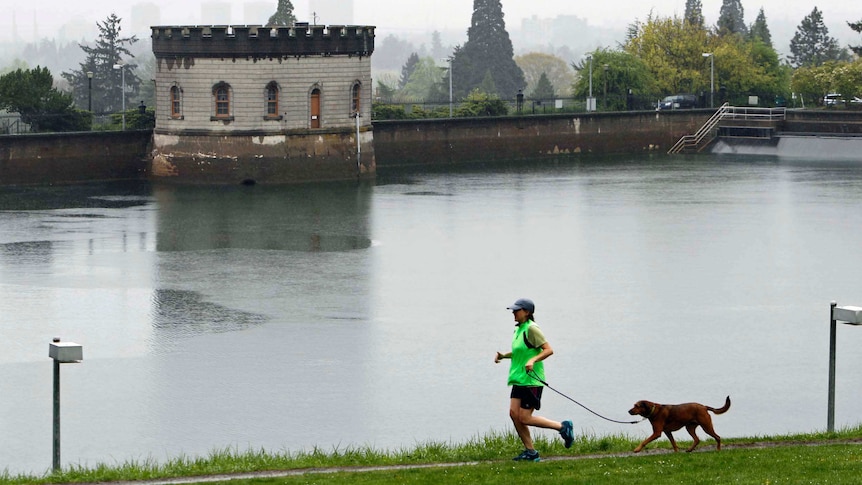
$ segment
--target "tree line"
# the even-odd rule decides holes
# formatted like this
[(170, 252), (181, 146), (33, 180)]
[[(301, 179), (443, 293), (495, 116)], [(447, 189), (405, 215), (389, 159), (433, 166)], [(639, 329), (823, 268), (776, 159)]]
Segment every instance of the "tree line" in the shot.
[[(752, 25), (745, 25), (741, 0), (723, 0), (716, 25), (705, 25), (701, 0), (685, 0), (685, 15), (668, 17), (652, 16), (630, 23), (624, 40), (614, 47), (601, 47), (570, 64), (553, 55), (536, 53), (515, 56), (499, 0), (475, 0), (466, 42), (453, 48), (445, 63), (431, 56), (409, 55), (398, 80), (378, 79), (375, 96), (375, 116), (388, 118), (407, 117), (501, 115), (511, 111), (511, 101), (543, 100), (565, 97), (584, 99), (590, 96), (601, 97), (600, 110), (643, 109), (665, 94), (689, 93), (744, 105), (754, 95), (765, 105), (781, 103), (795, 97), (807, 106), (820, 104), (825, 93), (842, 93), (848, 98), (862, 94), (862, 46), (841, 47), (830, 34), (817, 7), (801, 21), (790, 44), (790, 55), (782, 62), (774, 46), (762, 7)], [(154, 62), (137, 63), (131, 49), (139, 39), (122, 35), (121, 19), (113, 13), (97, 25), (100, 34), (92, 44), (79, 44), (86, 57), (77, 68), (61, 73), (70, 90), (60, 90), (47, 67), (19, 68), (0, 76), (0, 109), (19, 114), (34, 132), (93, 129), (94, 114), (112, 114), (105, 129), (117, 126), (123, 105), (127, 107), (127, 120), (132, 127), (153, 125), (152, 109), (138, 109), (137, 99), (153, 99), (153, 84), (140, 81), (149, 78)], [(296, 21), (291, 0), (278, 0), (276, 12), (268, 19), (268, 25), (293, 25)], [(422, 108), (405, 113), (402, 105), (415, 100), (441, 104), (429, 110)], [(443, 49), (438, 33), (434, 32), (432, 50), (437, 54)], [(847, 23), (852, 30), (862, 34), (862, 20)], [(457, 108), (447, 106), (450, 98), (458, 104)]]
[[(736, 104), (748, 104), (752, 96), (762, 105), (783, 105), (794, 97), (800, 105), (820, 105), (826, 93), (841, 92), (848, 98), (862, 94), (862, 66), (859, 59), (862, 47), (841, 48), (829, 32), (817, 6), (800, 23), (790, 43), (790, 55), (783, 62), (773, 44), (764, 9), (760, 9), (753, 25), (745, 24), (741, 0), (723, 0), (716, 25), (705, 25), (701, 0), (686, 0), (684, 16), (663, 17), (650, 15), (629, 25), (625, 39), (616, 46), (598, 48), (562, 70), (571, 76), (559, 75), (561, 59), (545, 54), (532, 53), (513, 58), (500, 1), (475, 0), (467, 43), (454, 49), (447, 66), (438, 66), (433, 58), (421, 58), (414, 53), (406, 61), (397, 84), (377, 80), (378, 103), (408, 104), (412, 101), (448, 102), (450, 77), (453, 97), (457, 101), (476, 97), (476, 93), (508, 100), (525, 97), (540, 100), (562, 95), (585, 99), (590, 95), (601, 98), (600, 109), (616, 110), (648, 108), (664, 95), (685, 93), (698, 95), (705, 107), (709, 99)], [(418, 114), (400, 112), (390, 105), (383, 114), (390, 116), (415, 117), (429, 115), (421, 109)], [(856, 32), (862, 33), (861, 21), (846, 23)], [(448, 110), (440, 109), (430, 115), (446, 115)]]

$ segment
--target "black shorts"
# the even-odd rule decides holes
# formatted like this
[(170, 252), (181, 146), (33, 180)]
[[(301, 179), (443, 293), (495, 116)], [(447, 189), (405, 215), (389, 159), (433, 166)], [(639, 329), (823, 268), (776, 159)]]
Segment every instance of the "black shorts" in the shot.
[(510, 397), (520, 399), (520, 407), (524, 409), (532, 409), (539, 410), (541, 406), (541, 399), (543, 387), (539, 386), (521, 386), (513, 385)]

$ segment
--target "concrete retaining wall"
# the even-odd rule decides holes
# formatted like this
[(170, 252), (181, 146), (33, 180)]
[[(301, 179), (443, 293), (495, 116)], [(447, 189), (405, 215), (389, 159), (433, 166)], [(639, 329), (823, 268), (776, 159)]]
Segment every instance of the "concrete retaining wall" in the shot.
[(443, 164), (476, 161), (527, 159), (577, 154), (613, 154), (655, 152), (665, 153), (683, 135), (695, 132), (713, 114), (712, 110), (683, 110), (670, 112), (634, 112), (467, 119), (384, 121), (374, 123), (374, 145), (378, 168), (403, 165)]
[(0, 185), (39, 185), (104, 181), (145, 179), (148, 175), (149, 160), (147, 156), (152, 133), (149, 129), (139, 131), (12, 135), (0, 136)]
[[(375, 122), (373, 132), (362, 131), (363, 164), (376, 162), (376, 167), (446, 164), (464, 162), (527, 159), (582, 154), (665, 153), (682, 135), (694, 133), (712, 114), (712, 110), (687, 110), (670, 112), (599, 113), (586, 115), (557, 115), (471, 119), (458, 119)], [(170, 175), (171, 165), (152, 164), (150, 142), (153, 135), (150, 131), (0, 136), (0, 185), (68, 183), (104, 180), (129, 180), (150, 178), (152, 167), (167, 171), (164, 178), (180, 183), (210, 183), (204, 165), (196, 166), (200, 174), (188, 180)], [(820, 110), (788, 111), (783, 131), (855, 133), (862, 124), (862, 114), (855, 112), (831, 112)], [(308, 137), (303, 142), (250, 136), (227, 144), (266, 147), (273, 159), (291, 160), (292, 170), (303, 172), (303, 161), (290, 155), (294, 143), (306, 144), (296, 149), (315, 150), (309, 144), (320, 143), (325, 137)], [(355, 176), (355, 151), (347, 148), (356, 141), (347, 132), (327, 134), (336, 138), (319, 146), (341, 146), (346, 148), (327, 154), (339, 168), (329, 174), (341, 173), (347, 179)], [(263, 160), (258, 166), (236, 167), (235, 184), (249, 178), (264, 184), (266, 177), (280, 168)], [(309, 180), (280, 180), (278, 183)], [(853, 144), (862, 143), (858, 137)]]

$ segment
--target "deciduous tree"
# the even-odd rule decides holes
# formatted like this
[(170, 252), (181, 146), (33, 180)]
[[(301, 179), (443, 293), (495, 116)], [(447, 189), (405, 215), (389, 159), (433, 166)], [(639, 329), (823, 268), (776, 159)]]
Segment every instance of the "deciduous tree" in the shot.
[(541, 75), (545, 74), (549, 81), (554, 87), (557, 94), (561, 96), (567, 97), (571, 95), (571, 86), (575, 79), (574, 71), (564, 60), (559, 57), (550, 54), (533, 52), (515, 57), (516, 64), (520, 67), (524, 74), (526, 85), (525, 92), (528, 93), (534, 91)]
[(89, 129), (90, 118), (74, 111), (72, 96), (62, 92), (53, 87), (53, 76), (47, 68), (37, 66), (33, 69), (17, 69), (0, 77), (0, 109), (5, 109), (19, 114), (24, 122), (30, 125), (31, 130), (35, 132), (66, 131), (82, 130)]
[[(717, 35), (678, 18), (650, 18), (647, 22), (640, 24), (638, 34), (625, 45), (625, 50), (643, 61), (651, 75), (659, 95), (682, 93), (708, 94), (712, 83), (717, 92), (720, 86), (724, 86), (734, 102), (739, 102), (749, 95), (760, 95), (766, 103), (771, 102), (774, 95), (786, 93), (789, 77), (787, 70), (780, 65), (777, 52), (761, 40), (751, 40), (739, 35)], [(703, 53), (712, 53), (714, 65), (714, 82), (712, 82), (710, 59), (704, 58)]]
[[(608, 102), (601, 105), (607, 104), (608, 109), (620, 110), (630, 108), (628, 101), (629, 93), (640, 99), (652, 99), (666, 92), (657, 87), (653, 75), (644, 61), (637, 56), (624, 50), (599, 49), (589, 54), (592, 56), (593, 92), (594, 97), (604, 96), (604, 84), (607, 80)], [(573, 87), (573, 95), (580, 98), (585, 98), (589, 95), (590, 77), (589, 59), (584, 59), (579, 63), (575, 63), (571, 66), (578, 72), (578, 78)], [(606, 72), (604, 65), (609, 66)]]
[(626, 52), (637, 57), (644, 63), (651, 75), (657, 95), (684, 93), (695, 93), (709, 88), (709, 70), (704, 68), (703, 53), (712, 51), (714, 42), (705, 28), (686, 22), (681, 17), (666, 17), (662, 18), (649, 18), (646, 22), (639, 24), (638, 34), (625, 45)]

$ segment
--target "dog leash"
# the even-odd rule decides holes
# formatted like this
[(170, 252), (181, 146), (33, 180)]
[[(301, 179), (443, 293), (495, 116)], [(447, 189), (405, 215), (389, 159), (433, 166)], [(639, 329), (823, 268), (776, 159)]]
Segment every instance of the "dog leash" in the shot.
[(599, 414), (577, 401), (551, 386), (545, 381), (539, 378), (537, 374), (533, 369), (528, 372), (529, 376), (563, 397), (569, 400), (593, 414), (605, 420), (616, 423), (625, 424), (636, 424), (648, 419), (644, 417), (643, 419), (634, 421), (621, 421), (608, 418)]

